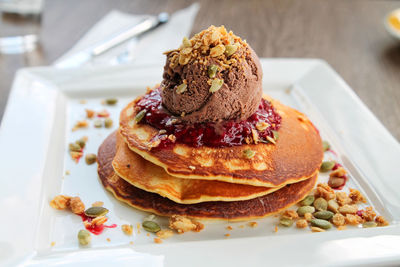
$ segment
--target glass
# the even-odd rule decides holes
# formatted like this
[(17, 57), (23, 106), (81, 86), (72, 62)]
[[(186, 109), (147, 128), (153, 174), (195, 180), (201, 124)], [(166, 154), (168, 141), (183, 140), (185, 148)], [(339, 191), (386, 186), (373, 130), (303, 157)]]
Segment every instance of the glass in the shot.
[(38, 39), (40, 28), (41, 16), (44, 0), (0, 0), (0, 53), (7, 54), (16, 54), (29, 52), (37, 48), (39, 39)]

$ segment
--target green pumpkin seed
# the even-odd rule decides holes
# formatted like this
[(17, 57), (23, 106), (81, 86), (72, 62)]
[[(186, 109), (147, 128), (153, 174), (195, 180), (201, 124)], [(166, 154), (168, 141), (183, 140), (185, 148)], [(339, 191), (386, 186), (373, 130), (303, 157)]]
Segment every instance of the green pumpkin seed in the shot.
[(243, 152), (245, 158), (251, 159), (252, 158), (255, 156), (256, 152), (250, 149), (245, 149)]
[(326, 210), (327, 210), (328, 204), (326, 200), (322, 198), (317, 198), (314, 202), (314, 206), (317, 211)]
[(330, 145), (329, 142), (325, 141), (322, 142), (323, 148), (323, 150), (324, 152), (329, 150), (330, 149)]
[(330, 229), (332, 227), (331, 223), (325, 220), (321, 219), (312, 219), (311, 221), (311, 225), (314, 226), (321, 228), (327, 230), (325, 229)]
[(115, 105), (118, 101), (118, 99), (114, 98), (109, 98), (105, 100), (105, 103), (108, 105)]
[(225, 45), (225, 54), (226, 56), (230, 56), (236, 52), (238, 48), (238, 45), (234, 44), (233, 45), (229, 44), (231, 45)]
[(335, 212), (333, 213), (338, 213), (339, 207), (339, 205), (335, 200), (331, 199), (333, 200), (329, 200), (328, 203), (328, 208), (326, 208), (330, 211)]
[(85, 160), (86, 164), (90, 165), (96, 162), (97, 156), (94, 154), (88, 154), (85, 156)]
[(320, 169), (321, 172), (326, 172), (332, 170), (333, 166), (334, 167), (336, 163), (335, 161), (325, 161), (321, 164)]
[(273, 139), (276, 141), (278, 141), (279, 137), (279, 133), (277, 131), (273, 130), (272, 129)]
[(106, 215), (108, 213), (108, 209), (98, 206), (100, 207), (91, 207), (86, 210), (85, 211), (85, 215), (89, 217), (97, 217)]
[(76, 152), (80, 152), (82, 148), (81, 148), (79, 144), (74, 143), (70, 143), (69, 146), (69, 150), (72, 151)]
[(303, 216), (305, 215), (303, 214), (309, 213), (313, 213), (315, 212), (315, 208), (311, 206), (301, 206), (303, 207), (299, 207), (297, 210), (298, 215), (302, 217)]
[(181, 94), (185, 92), (186, 90), (187, 92), (187, 84), (185, 83), (180, 84), (178, 87), (177, 85), (176, 92), (177, 94)]
[(78, 240), (81, 245), (85, 246), (89, 244), (90, 244), (91, 240), (91, 236), (89, 232), (86, 230), (80, 230), (78, 233)]
[(324, 210), (322, 211), (318, 211), (313, 214), (315, 218), (316, 217), (318, 219), (328, 220), (332, 218), (334, 214), (333, 212)]
[(113, 120), (110, 118), (106, 118), (104, 122), (105, 129), (106, 128), (111, 128), (113, 125)]
[(364, 227), (362, 228), (370, 228), (377, 227), (377, 223), (373, 221), (367, 221), (369, 222), (364, 222), (362, 226)]
[(314, 195), (309, 195), (305, 197), (300, 203), (301, 206), (311, 206), (313, 203), (315, 199)]
[(279, 222), (282, 225), (286, 227), (289, 227), (293, 225), (293, 220), (289, 218), (283, 217), (282, 217)]
[(147, 112), (147, 111), (148, 110), (144, 109), (142, 110), (138, 113), (136, 114), (135, 119), (136, 123), (139, 123), (145, 116)]
[(77, 140), (75, 143), (79, 145), (82, 149), (86, 146), (86, 142), (85, 138), (80, 138), (82, 139)]
[(142, 224), (143, 227), (146, 231), (150, 232), (155, 233), (161, 230), (160, 226), (156, 223), (153, 221), (144, 221)]
[(101, 128), (103, 125), (101, 120), (95, 120), (94, 123), (94, 127), (97, 128)]
[(218, 66), (216, 65), (213, 65), (209, 66), (208, 70), (208, 74), (209, 78), (215, 78), (216, 75), (218, 71)]
[(209, 92), (214, 93), (218, 91), (222, 86), (224, 84), (224, 80), (215, 78), (215, 79), (212, 80), (212, 82), (211, 86), (209, 90)]

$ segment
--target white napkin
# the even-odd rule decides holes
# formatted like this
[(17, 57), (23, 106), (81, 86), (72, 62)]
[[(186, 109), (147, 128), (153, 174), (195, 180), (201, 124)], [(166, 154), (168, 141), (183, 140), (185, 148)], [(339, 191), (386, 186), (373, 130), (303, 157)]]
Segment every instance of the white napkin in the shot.
[[(88, 65), (113, 65), (120, 64), (121, 60), (116, 60), (124, 54), (123, 60), (133, 64), (163, 64), (166, 58), (162, 53), (168, 50), (178, 47), (184, 37), (189, 35), (195, 18), (200, 6), (196, 3), (186, 8), (173, 13), (167, 23), (152, 31), (147, 33), (138, 39), (134, 39), (116, 47), (92, 60)], [(57, 60), (54, 64), (76, 53), (81, 51), (130, 25), (134, 25), (148, 15), (133, 15), (121, 12), (122, 11), (113, 10), (97, 23), (65, 54)]]

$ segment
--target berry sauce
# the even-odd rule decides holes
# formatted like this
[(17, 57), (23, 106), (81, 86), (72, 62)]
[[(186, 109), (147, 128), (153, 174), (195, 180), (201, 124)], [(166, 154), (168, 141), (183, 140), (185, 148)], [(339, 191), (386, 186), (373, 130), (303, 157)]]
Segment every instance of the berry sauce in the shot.
[[(156, 138), (160, 140), (159, 148), (171, 147), (175, 143), (182, 143), (194, 147), (206, 146), (211, 147), (228, 147), (241, 145), (254, 142), (253, 136), (258, 134), (258, 142), (269, 143), (268, 139), (274, 139), (274, 132), (279, 129), (281, 122), (281, 117), (275, 110), (269, 101), (262, 99), (257, 111), (247, 119), (242, 121), (229, 120), (219, 123), (203, 123), (187, 124), (171, 114), (162, 106), (162, 102), (160, 89), (155, 89), (141, 98), (137, 103), (138, 113), (143, 110), (146, 110), (145, 116), (138, 123), (146, 123), (159, 130), (163, 130)], [(176, 137), (168, 138), (171, 134)], [(264, 128), (259, 126), (264, 124)]]
[[(89, 225), (89, 224), (84, 227), (88, 230), (88, 231), (96, 235), (97, 235), (101, 234), (104, 230), (106, 228), (116, 228), (117, 226), (116, 224), (108, 225), (100, 224), (102, 225)], [(78, 215), (82, 218), (83, 223), (84, 222), (86, 221), (90, 223), (91, 222), (93, 218), (86, 216), (85, 213), (83, 213), (81, 214)]]

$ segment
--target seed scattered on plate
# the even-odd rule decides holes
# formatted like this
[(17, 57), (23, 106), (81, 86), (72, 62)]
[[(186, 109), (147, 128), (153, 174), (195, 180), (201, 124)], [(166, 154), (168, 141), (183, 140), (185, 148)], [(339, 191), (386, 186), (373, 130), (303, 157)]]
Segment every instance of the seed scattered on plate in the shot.
[(94, 154), (90, 153), (91, 154), (86, 154), (85, 159), (86, 164), (90, 165), (96, 162), (97, 158), (98, 157)]
[(118, 100), (119, 99), (113, 98), (109, 98), (105, 100), (105, 103), (108, 105), (113, 105), (117, 104)]
[(89, 245), (91, 241), (91, 237), (90, 233), (86, 230), (80, 230), (78, 233), (78, 239), (79, 243), (83, 246)]

